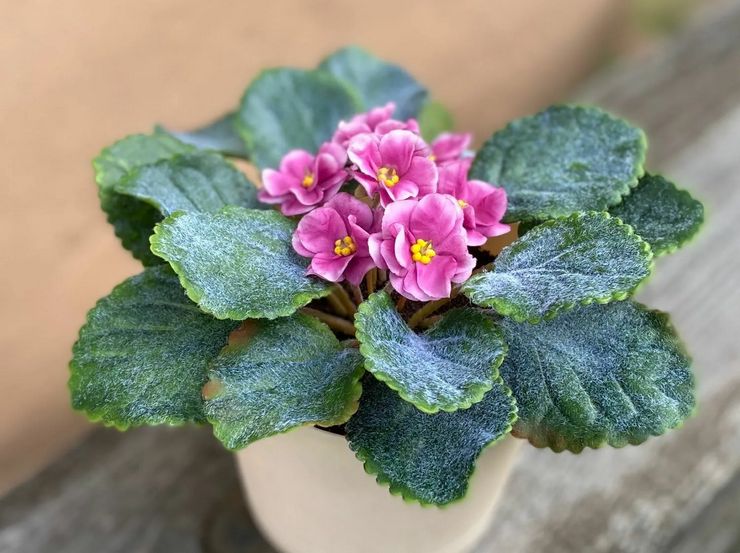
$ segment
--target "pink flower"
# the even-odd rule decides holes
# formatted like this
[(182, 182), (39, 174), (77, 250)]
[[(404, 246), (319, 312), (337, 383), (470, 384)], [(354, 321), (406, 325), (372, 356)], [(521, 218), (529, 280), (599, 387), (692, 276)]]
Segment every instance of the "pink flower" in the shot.
[(479, 246), (485, 243), (488, 237), (501, 235), (510, 231), (510, 226), (501, 222), (507, 207), (507, 198), (505, 190), (491, 185), (483, 181), (475, 180), (468, 181), (467, 176), (471, 163), (470, 158), (449, 162), (439, 167), (438, 192), (453, 196), (462, 208), (464, 217), (463, 224), (467, 234), (467, 243), (472, 246)]
[(359, 114), (355, 116), (349, 121), (341, 121), (332, 138), (332, 142), (338, 143), (345, 148), (347, 148), (351, 139), (361, 134), (372, 133), (380, 135), (386, 134), (392, 130), (409, 130), (415, 133), (419, 134), (419, 127), (416, 120), (410, 119), (405, 122), (392, 119), (391, 118), (396, 106), (393, 102), (389, 102), (385, 106), (372, 109), (368, 112)]
[(435, 192), (438, 178), (437, 166), (429, 158), (429, 148), (419, 136), (408, 130), (394, 130), (382, 136), (371, 134), (358, 135), (349, 142), (348, 157), (357, 167), (352, 173), (354, 177), (365, 189), (369, 196), (379, 193), (381, 205), (386, 206), (395, 201), (422, 196)]
[(259, 194), (259, 199), (264, 203), (281, 204), (281, 212), (286, 215), (296, 215), (305, 213), (332, 198), (349, 177), (345, 167), (347, 159), (345, 150), (339, 145), (332, 143), (324, 143), (315, 157), (305, 150), (293, 150), (286, 154), (281, 161), (279, 171), (272, 169), (265, 169), (262, 174), (263, 188)]
[(359, 285), (366, 272), (375, 265), (368, 251), (368, 235), (378, 229), (379, 218), (368, 205), (346, 193), (339, 193), (322, 207), (313, 210), (301, 219), (293, 236), (292, 243), (296, 252), (303, 256), (312, 258), (306, 274), (314, 274), (332, 282), (346, 280), (355, 285)]
[(390, 281), (395, 290), (405, 297), (417, 301), (427, 301), (449, 297), (452, 282), (459, 283), (468, 279), (476, 262), (467, 250), (466, 233), (463, 227), (463, 211), (453, 197), (442, 194), (430, 194), (418, 200), (409, 200), (392, 203), (386, 209), (383, 217), (381, 231), (370, 236), (369, 243), (370, 253), (377, 266), (390, 272)]
[(473, 136), (469, 133), (442, 133), (431, 143), (432, 155), (435, 162), (439, 164), (460, 159), (468, 148)]

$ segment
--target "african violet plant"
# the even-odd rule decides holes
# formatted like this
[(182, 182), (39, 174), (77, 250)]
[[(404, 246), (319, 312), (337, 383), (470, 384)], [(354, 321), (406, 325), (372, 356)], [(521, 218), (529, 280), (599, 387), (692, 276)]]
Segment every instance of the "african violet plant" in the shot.
[[(673, 252), (695, 234), (703, 219), (703, 206), (664, 177), (644, 172), (646, 142), (643, 131), (594, 107), (558, 106), (516, 121), (493, 135), (476, 154), (469, 150), (471, 135), (449, 133), (449, 114), (406, 72), (353, 47), (331, 54), (316, 70), (277, 69), (264, 72), (248, 87), (237, 110), (209, 127), (186, 134), (162, 130), (128, 137), (103, 150), (94, 163), (101, 204), (122, 243), (146, 266), (143, 272), (121, 283), (91, 310), (74, 348), (70, 384), (74, 406), (94, 420), (122, 429), (145, 424), (211, 423), (218, 439), (230, 450), (303, 425), (317, 425), (342, 434), (367, 469), (394, 492), (425, 504), (446, 504), (463, 497), (480, 451), (509, 434), (557, 451), (637, 444), (677, 426), (692, 413), (695, 403), (690, 361), (667, 317), (629, 299), (653, 269), (653, 256)], [(263, 172), (259, 187), (226, 158), (245, 158)], [(488, 239), (510, 232), (512, 244), (499, 251)]]

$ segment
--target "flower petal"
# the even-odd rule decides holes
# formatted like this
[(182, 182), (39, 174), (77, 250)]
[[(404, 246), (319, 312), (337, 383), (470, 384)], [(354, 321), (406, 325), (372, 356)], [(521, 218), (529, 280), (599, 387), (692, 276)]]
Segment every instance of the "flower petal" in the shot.
[(340, 282), (344, 277), (344, 273), (347, 267), (354, 256), (354, 254), (347, 256), (341, 256), (331, 253), (322, 253), (314, 256), (307, 272), (309, 274), (314, 274), (332, 282)]
[(451, 292), (451, 280), (457, 271), (457, 261), (451, 256), (438, 255), (428, 264), (417, 263), (417, 274), (416, 281), (423, 292), (432, 299), (439, 299), (449, 297)]
[(316, 209), (301, 219), (294, 234), (300, 242), (304, 250), (315, 254), (326, 253), (333, 253), (335, 241), (348, 235), (344, 221), (336, 210), (326, 207)]

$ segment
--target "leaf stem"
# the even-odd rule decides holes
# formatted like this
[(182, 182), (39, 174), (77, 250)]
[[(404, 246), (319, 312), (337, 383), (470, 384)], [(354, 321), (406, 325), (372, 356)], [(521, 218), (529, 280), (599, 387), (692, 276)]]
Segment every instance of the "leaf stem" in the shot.
[(364, 301), (364, 299), (360, 287), (355, 285), (351, 285), (350, 287), (353, 294), (354, 300), (357, 305), (358, 305)]
[(327, 296), (327, 300), (331, 306), (334, 311), (339, 315), (344, 317), (349, 315), (349, 314), (341, 300), (337, 296), (333, 291), (331, 294)]
[(420, 324), (423, 320), (454, 299), (458, 294), (460, 288), (453, 288), (449, 297), (426, 303), (411, 316), (408, 322), (408, 326), (413, 329)]
[(355, 327), (351, 322), (343, 318), (320, 311), (316, 309), (306, 307), (306, 308), (301, 309), (301, 312), (307, 315), (313, 316), (325, 323), (334, 330), (350, 336), (355, 336)]
[(377, 269), (371, 269), (368, 273), (366, 277), (366, 282), (367, 286), (368, 294), (374, 293), (377, 281)]
[(356, 311), (356, 306), (345, 289), (341, 284), (336, 284), (334, 287), (334, 292), (332, 295), (336, 297), (340, 302), (343, 306), (346, 311), (346, 315), (353, 315)]
[(407, 299), (403, 296), (401, 296), (398, 300), (396, 304), (396, 310), (400, 312), (403, 310), (406, 305)]

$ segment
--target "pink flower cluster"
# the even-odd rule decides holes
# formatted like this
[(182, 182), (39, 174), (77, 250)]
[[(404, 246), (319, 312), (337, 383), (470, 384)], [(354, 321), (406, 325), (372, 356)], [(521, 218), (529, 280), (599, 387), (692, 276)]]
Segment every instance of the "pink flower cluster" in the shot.
[[(340, 123), (331, 141), (323, 144), (315, 155), (303, 150), (294, 150), (285, 155), (278, 170), (266, 169), (262, 173), (263, 185), (259, 198), (262, 202), (279, 204), (284, 215), (303, 215), (293, 236), (293, 247), (300, 255), (312, 258), (308, 272), (333, 282), (347, 281), (357, 286), (369, 270), (375, 267), (388, 271), (391, 285), (403, 296), (416, 301), (428, 301), (448, 297), (453, 283), (463, 283), (471, 274), (476, 262), (467, 247), (481, 245), (490, 237), (509, 232), (509, 226), (500, 222), (508, 206), (505, 191), (490, 184), (466, 178), (472, 159), (465, 154), (472, 137), (468, 134), (443, 133), (429, 145), (421, 138), (416, 120), (399, 121), (392, 118), (395, 106), (390, 103)], [(368, 197), (360, 199), (339, 189), (352, 179), (361, 185)]]

